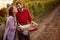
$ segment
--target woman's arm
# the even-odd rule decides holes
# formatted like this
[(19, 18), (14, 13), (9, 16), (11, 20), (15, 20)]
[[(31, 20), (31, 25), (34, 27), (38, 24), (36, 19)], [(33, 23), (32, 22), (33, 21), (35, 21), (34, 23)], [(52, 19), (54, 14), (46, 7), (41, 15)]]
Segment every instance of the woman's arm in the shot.
[(9, 29), (11, 30), (15, 30), (16, 28), (14, 21), (14, 18), (10, 18), (9, 21)]

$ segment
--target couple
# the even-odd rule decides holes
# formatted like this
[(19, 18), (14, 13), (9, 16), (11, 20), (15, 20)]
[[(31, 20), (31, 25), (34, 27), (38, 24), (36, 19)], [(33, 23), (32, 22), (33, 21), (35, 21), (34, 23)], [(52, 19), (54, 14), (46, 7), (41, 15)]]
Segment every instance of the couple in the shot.
[[(14, 40), (14, 38), (17, 26), (20, 25), (25, 25), (29, 23), (32, 24), (33, 22), (28, 9), (22, 7), (22, 4), (19, 2), (17, 2), (16, 5), (16, 7), (10, 7), (8, 13), (9, 11), (9, 16), (6, 22), (6, 29), (4, 35), (3, 40), (6, 40), (7, 37), (7, 40)], [(24, 35), (22, 32), (18, 31), (17, 30), (18, 40), (30, 40), (30, 35), (28, 31), (28, 35)]]

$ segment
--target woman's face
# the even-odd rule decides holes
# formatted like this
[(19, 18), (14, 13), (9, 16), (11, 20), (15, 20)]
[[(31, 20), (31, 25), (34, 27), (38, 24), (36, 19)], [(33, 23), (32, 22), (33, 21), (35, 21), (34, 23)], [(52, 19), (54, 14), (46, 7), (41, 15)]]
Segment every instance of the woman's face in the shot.
[(16, 7), (13, 7), (13, 12), (16, 13), (18, 12)]

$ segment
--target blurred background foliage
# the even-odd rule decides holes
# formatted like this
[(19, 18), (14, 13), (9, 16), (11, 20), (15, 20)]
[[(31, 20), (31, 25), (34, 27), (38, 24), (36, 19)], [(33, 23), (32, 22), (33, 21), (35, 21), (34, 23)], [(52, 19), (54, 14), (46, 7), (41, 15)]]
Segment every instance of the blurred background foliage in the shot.
[(0, 11), (0, 16), (5, 18), (7, 14), (7, 11), (10, 6), (15, 6), (15, 5), (17, 1), (21, 2), (24, 8), (28, 8), (29, 9), (31, 14), (33, 18), (34, 21), (36, 18), (44, 17), (44, 15), (46, 15), (48, 11), (49, 11), (59, 4), (60, 2), (60, 0), (13, 0), (13, 3), (11, 5), (7, 4), (7, 8), (2, 8)]
[[(21, 2), (24, 8), (28, 8), (29, 9), (34, 21), (35, 20), (38, 21), (37, 19), (39, 18), (39, 19), (41, 19), (41, 17), (43, 17), (48, 14), (47, 12), (52, 10), (54, 8), (55, 8), (58, 4), (60, 4), (60, 0), (13, 0), (13, 3), (11, 5), (7, 4), (7, 8), (3, 8), (0, 10), (0, 16), (6, 18), (7, 15), (9, 13), (7, 12), (10, 6), (15, 6), (16, 2), (18, 1)], [(40, 21), (40, 20), (39, 21)]]

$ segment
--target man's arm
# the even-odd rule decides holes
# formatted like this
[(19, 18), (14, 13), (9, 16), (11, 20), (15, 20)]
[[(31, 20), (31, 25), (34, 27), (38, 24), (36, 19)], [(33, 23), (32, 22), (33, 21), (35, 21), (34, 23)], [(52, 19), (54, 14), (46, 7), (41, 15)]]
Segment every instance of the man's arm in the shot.
[(28, 9), (28, 19), (31, 24), (38, 25), (38, 24), (33, 21), (29, 11)]
[(29, 10), (27, 8), (28, 16), (28, 20), (31, 24), (32, 20), (33, 22), (32, 17)]

